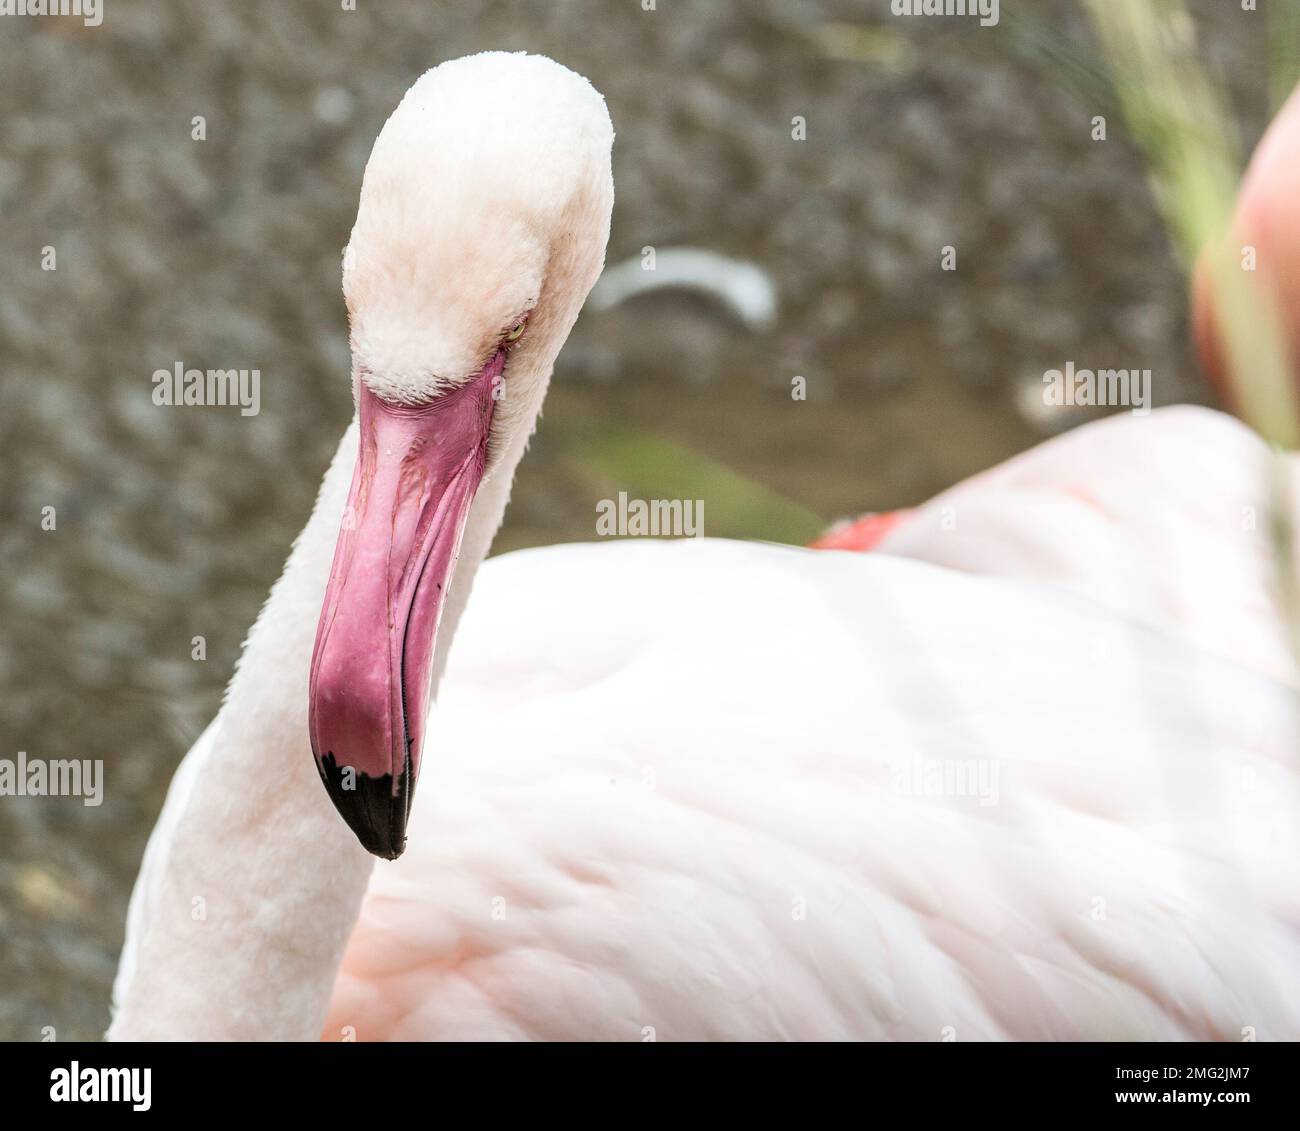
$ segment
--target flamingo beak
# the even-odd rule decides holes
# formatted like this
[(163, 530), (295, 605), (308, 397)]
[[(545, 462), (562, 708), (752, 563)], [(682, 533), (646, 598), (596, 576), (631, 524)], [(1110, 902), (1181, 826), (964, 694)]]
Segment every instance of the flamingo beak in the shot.
[(500, 352), (468, 383), (423, 406), (411, 407), (385, 403), (359, 382), (359, 452), (317, 631), (310, 673), (309, 730), (314, 759), (328, 795), (367, 851), (394, 860), (405, 848), (407, 819), (420, 764), (437, 628), (472, 500), (483, 476), (496, 392), (504, 364), (504, 351)]

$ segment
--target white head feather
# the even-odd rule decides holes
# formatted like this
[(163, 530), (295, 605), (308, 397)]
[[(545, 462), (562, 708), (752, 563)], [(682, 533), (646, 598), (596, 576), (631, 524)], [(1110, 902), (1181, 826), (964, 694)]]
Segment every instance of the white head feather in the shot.
[(492, 52), (450, 61), (430, 70), (412, 86), (377, 138), (365, 172), (358, 214), (344, 262), (343, 286), (350, 318), (354, 376), (382, 398), (407, 405), (425, 403), (477, 373), (522, 315), (528, 323), (507, 364), (507, 393), (497, 408), (493, 448), (498, 451), (522, 430), (525, 441), (538, 412), (554, 360), (603, 264), (613, 198), (611, 167), (612, 126), (602, 97), (585, 78), (542, 56)]

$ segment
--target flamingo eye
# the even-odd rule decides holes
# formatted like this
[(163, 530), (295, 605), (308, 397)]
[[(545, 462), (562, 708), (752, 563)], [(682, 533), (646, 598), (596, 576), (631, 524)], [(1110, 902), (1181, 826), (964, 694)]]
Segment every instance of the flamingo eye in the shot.
[(525, 320), (520, 320), (506, 334), (504, 340), (509, 343), (517, 341), (522, 335), (525, 329)]

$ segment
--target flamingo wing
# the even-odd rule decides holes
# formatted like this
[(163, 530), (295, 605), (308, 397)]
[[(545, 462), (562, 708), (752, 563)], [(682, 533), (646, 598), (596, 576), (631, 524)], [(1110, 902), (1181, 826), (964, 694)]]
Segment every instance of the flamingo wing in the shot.
[(1213, 1038), (1300, 1037), (1300, 859), (1293, 689), (1243, 663), (1131, 617), (1072, 583), (1035, 585), (887, 554), (853, 554), (698, 540), (569, 546), (509, 554), (485, 565), (456, 641), (431, 732), (432, 750), (407, 857), (378, 867), (336, 985), (325, 1037), (382, 1038)]

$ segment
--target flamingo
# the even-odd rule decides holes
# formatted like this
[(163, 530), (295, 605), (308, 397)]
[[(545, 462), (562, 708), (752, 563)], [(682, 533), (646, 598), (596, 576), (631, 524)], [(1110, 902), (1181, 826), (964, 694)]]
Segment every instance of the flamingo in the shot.
[(113, 1039), (708, 1039), (1295, 1038), (1300, 1035), (1300, 835), (1296, 813), (1296, 679), (1275, 614), (1266, 533), (1242, 519), (1262, 503), (1263, 444), (1242, 424), (1209, 410), (1182, 407), (1080, 428), (869, 531), (867, 552), (694, 539), (558, 546), (485, 559), (557, 355), (602, 264), (610, 223), (612, 127), (602, 98), (586, 80), (542, 56), (490, 53), (441, 64), (418, 80), (382, 129), (367, 166), (343, 273), (357, 411), (324, 478), (316, 505), (249, 637), (221, 709), (176, 773), (132, 895), (109, 1035)]
[[(1289, 348), (1297, 383), (1300, 387), (1300, 226), (1295, 217), (1295, 202), (1300, 195), (1300, 85), (1286, 101), (1256, 149), (1241, 187), (1231, 233), (1231, 246), (1235, 249), (1253, 248), (1262, 256), (1258, 268), (1275, 295), (1284, 320), (1284, 337)], [(1193, 333), (1202, 366), (1221, 396), (1229, 402), (1235, 401), (1227, 375), (1226, 351), (1207, 251), (1197, 264), (1192, 293)]]

